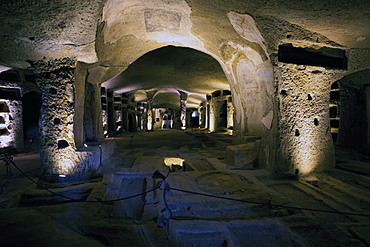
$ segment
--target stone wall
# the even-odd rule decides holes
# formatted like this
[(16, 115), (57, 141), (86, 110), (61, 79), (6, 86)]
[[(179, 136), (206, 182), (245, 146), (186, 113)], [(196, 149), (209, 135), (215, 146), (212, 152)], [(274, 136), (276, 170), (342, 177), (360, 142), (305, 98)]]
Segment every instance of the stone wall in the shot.
[(11, 147), (17, 148), (19, 150), (23, 150), (24, 145), (23, 140), (23, 122), (22, 115), (23, 117), (22, 108), (22, 103), (20, 99), (16, 100), (2, 99), (0, 102), (0, 148)]
[(278, 77), (279, 107), (279, 145), (277, 155), (277, 164), (276, 168), (278, 172), (300, 175), (305, 175), (315, 171), (331, 170), (334, 166), (334, 147), (330, 130), (329, 111), (331, 81), (335, 74), (333, 70), (317, 67), (292, 64), (279, 63), (275, 71)]
[(78, 152), (75, 147), (73, 127), (74, 107), (74, 101), (75, 97), (73, 72), (75, 63), (73, 59), (66, 58), (50, 61), (39, 61), (35, 62), (36, 80), (42, 91), (42, 104), (40, 126), (40, 150), (41, 176), (45, 179), (53, 181), (59, 179), (58, 175), (66, 175), (70, 179), (75, 179), (86, 178), (93, 175), (96, 169), (96, 160), (93, 159), (92, 153), (88, 152)]
[[(33, 79), (31, 74), (24, 75), (26, 74), (21, 70), (10, 70), (2, 73), (0, 79), (0, 148), (13, 147), (20, 151), (24, 151), (24, 131), (28, 131), (29, 126), (24, 127), (23, 120), (23, 114), (24, 112), (22, 98), (26, 93), (33, 92), (38, 92), (39, 90)], [(33, 142), (37, 138), (38, 134), (33, 132)], [(38, 114), (38, 112), (26, 112), (29, 114)], [(26, 105), (26, 109), (30, 109)]]
[(350, 148), (362, 153), (367, 154), (368, 136), (369, 136), (368, 129), (368, 117), (369, 105), (367, 104), (369, 95), (366, 94), (366, 88), (368, 84), (370, 73), (370, 69), (366, 70), (362, 70), (344, 77), (337, 82), (339, 89), (339, 99), (338, 97), (339, 107), (338, 136), (336, 145), (343, 147)]

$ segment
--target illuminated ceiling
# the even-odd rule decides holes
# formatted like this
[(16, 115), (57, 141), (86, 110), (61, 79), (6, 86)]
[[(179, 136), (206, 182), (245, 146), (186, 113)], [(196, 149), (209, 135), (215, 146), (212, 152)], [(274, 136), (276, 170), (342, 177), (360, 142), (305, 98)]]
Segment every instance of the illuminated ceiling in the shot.
[[(305, 40), (313, 33), (321, 35), (336, 44), (345, 48), (370, 48), (370, 0), (338, 0), (334, 1), (324, 0), (309, 0), (305, 1), (289, 0), (271, 0), (267, 1), (253, 0), (246, 1), (242, 0), (179, 0), (173, 1), (149, 0), (130, 0), (118, 1), (114, 2), (136, 5), (144, 3), (155, 8), (168, 1), (169, 6), (174, 3), (184, 3), (191, 11), (192, 31), (193, 35), (202, 35), (202, 42), (221, 30), (216, 30), (212, 23), (219, 23), (223, 28), (227, 28), (227, 14), (231, 11), (238, 13), (251, 15), (254, 19), (265, 40), (269, 43), (280, 42), (281, 38)], [(0, 2), (0, 23), (1, 27), (0, 38), (0, 64), (7, 67), (28, 69), (31, 65), (29, 61), (46, 60), (64, 57), (77, 57), (81, 62), (92, 63), (98, 61), (96, 54), (96, 47), (97, 31), (101, 24), (102, 13), (108, 0), (62, 1), (57, 0), (39, 1), (4, 0)], [(297, 26), (303, 28), (306, 32), (301, 36), (292, 36), (292, 31)], [(229, 40), (238, 39), (236, 33), (230, 32)], [(318, 44), (323, 41), (317, 39)], [(120, 52), (113, 49), (112, 52)]]
[(129, 66), (125, 71), (101, 85), (118, 93), (135, 92), (137, 100), (145, 100), (144, 93), (149, 91), (158, 90), (154, 100), (154, 107), (164, 107), (179, 108), (179, 98), (178, 91), (188, 92), (187, 107), (195, 107), (205, 100), (205, 96), (217, 90), (229, 90), (229, 84), (221, 67), (215, 59), (204, 53), (188, 48), (184, 48), (171, 46), (167, 46), (150, 52), (142, 56)]

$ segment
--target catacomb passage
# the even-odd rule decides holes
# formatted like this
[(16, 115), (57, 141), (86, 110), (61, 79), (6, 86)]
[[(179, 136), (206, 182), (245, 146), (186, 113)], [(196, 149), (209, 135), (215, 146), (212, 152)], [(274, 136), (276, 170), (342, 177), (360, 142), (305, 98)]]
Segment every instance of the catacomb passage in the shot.
[(370, 34), (369, 0), (300, 2), (289, 0), (256, 1), (132, 0), (40, 1), (5, 0), (0, 3), (0, 149), (5, 165), (0, 171), (0, 227), (3, 231), (0, 241), (7, 246), (30, 245), (59, 246), (101, 246), (369, 246), (369, 170)]

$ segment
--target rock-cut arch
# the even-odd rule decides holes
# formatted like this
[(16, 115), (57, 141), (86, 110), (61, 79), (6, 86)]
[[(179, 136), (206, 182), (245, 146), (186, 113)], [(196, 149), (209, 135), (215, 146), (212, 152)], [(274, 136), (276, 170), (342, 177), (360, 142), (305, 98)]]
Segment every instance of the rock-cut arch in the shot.
[(274, 117), (274, 102), (273, 69), (262, 37), (252, 17), (246, 14), (240, 14), (233, 12), (218, 17), (217, 21), (206, 24), (202, 20), (193, 14), (191, 9), (185, 1), (174, 1), (165, 4), (161, 1), (128, 1), (108, 0), (103, 10), (102, 21), (98, 29), (96, 44), (96, 50), (99, 61), (95, 67), (89, 69), (90, 74), (95, 74), (89, 77), (90, 82), (98, 84), (108, 80), (125, 70), (140, 57), (149, 52), (159, 48), (167, 46), (188, 47), (205, 53), (217, 60), (224, 72), (230, 85), (230, 89), (233, 95), (233, 103), (235, 107), (234, 132), (236, 143), (242, 143), (245, 139), (245, 135), (254, 135), (267, 137), (262, 143), (263, 155), (262, 159), (270, 163), (275, 142), (272, 138), (272, 132)]

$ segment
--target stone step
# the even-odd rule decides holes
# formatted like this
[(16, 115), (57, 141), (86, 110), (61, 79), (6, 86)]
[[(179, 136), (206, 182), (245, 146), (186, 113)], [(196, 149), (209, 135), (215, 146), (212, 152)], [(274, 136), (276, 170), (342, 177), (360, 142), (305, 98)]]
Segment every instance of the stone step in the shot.
[(71, 198), (77, 200), (87, 199), (94, 187), (98, 183), (87, 183), (83, 184), (51, 189), (55, 194), (43, 189), (31, 188), (23, 193), (20, 199), (19, 206), (37, 206), (46, 205), (59, 204), (62, 202), (67, 202), (71, 200), (67, 198)]
[(242, 137), (242, 142), (245, 143), (254, 142), (258, 140), (261, 140), (261, 136), (251, 136), (247, 135)]
[(306, 242), (300, 237), (294, 233), (287, 227), (276, 220), (266, 219), (261, 220), (244, 220), (222, 221), (212, 221), (198, 220), (184, 221), (172, 220), (170, 223), (170, 234), (172, 241), (175, 242), (175, 246), (181, 247), (196, 246), (226, 246), (230, 247), (245, 246), (300, 246), (307, 246)]
[(173, 217), (177, 218), (210, 219), (229, 219), (246, 218), (255, 216), (256, 214), (252, 211), (253, 207), (244, 203), (239, 203), (235, 202), (231, 203), (219, 200), (219, 201), (186, 202), (182, 201), (182, 202), (177, 201), (176, 203), (169, 204), (173, 214)]
[(226, 152), (225, 161), (228, 165), (240, 168), (245, 167), (251, 169), (255, 168), (254, 167), (254, 162), (257, 158), (258, 151), (255, 142), (251, 142), (243, 144), (228, 146), (226, 148)]

